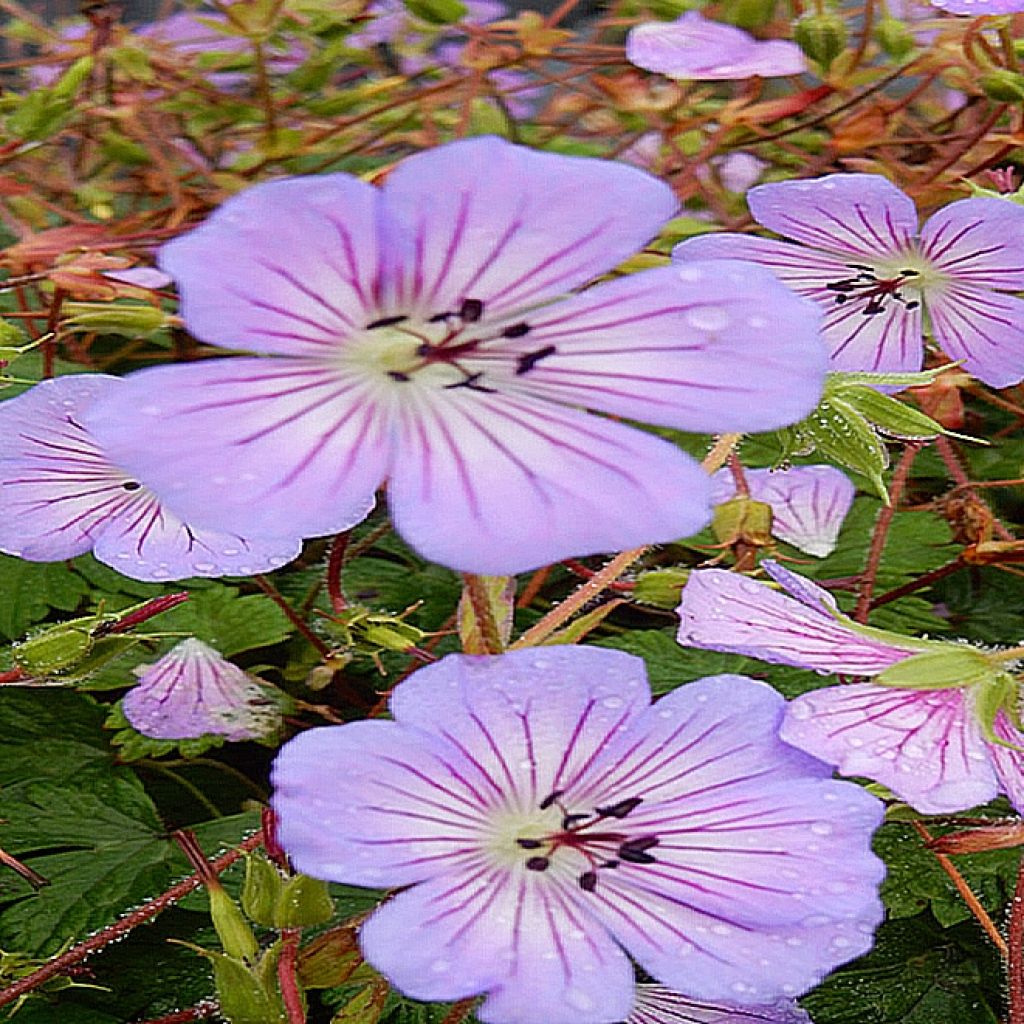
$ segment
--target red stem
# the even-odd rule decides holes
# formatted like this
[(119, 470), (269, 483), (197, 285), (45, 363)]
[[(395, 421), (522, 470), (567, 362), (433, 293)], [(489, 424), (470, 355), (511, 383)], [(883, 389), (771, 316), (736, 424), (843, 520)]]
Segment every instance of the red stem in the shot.
[(347, 602), (342, 591), (341, 578), (350, 532), (346, 530), (336, 536), (330, 550), (326, 578), (326, 585), (333, 612), (338, 615), (347, 608)]
[(888, 533), (915, 458), (923, 446), (915, 442), (907, 445), (894, 471), (889, 491), (889, 504), (882, 507), (877, 519), (874, 528), (853, 617), (858, 623), (866, 623), (870, 612), (874, 588)]
[[(162, 894), (138, 907), (113, 924), (95, 933), (82, 942), (44, 964), (36, 970), (0, 991), (0, 1007), (8, 1005), (112, 943), (128, 935), (133, 929), (149, 920), (202, 885), (204, 880), (197, 874), (193, 874), (172, 886)], [(258, 832), (210, 863), (211, 870), (218, 874), (222, 872), (246, 853), (258, 847), (262, 841), (262, 833)]]
[(1024, 1024), (1024, 859), (1021, 859), (1015, 893), (1011, 905), (1008, 929), (1008, 945), (1009, 949), (1008, 964), (1009, 1014), (1008, 1024)]
[(329, 657), (330, 649), (324, 642), (295, 611), (267, 578), (261, 574), (256, 574), (252, 578), (257, 585), (282, 611), (292, 624), (301, 634), (318, 652), (324, 658)]
[(297, 978), (297, 962), (301, 932), (300, 928), (285, 928), (280, 931), (282, 945), (277, 967), (278, 980), (289, 1024), (306, 1024), (306, 1015)]
[(191, 1024), (195, 1021), (205, 1020), (219, 1013), (219, 1007), (215, 1001), (205, 1001), (187, 1009), (173, 1012), (158, 1018), (153, 1018), (139, 1024)]

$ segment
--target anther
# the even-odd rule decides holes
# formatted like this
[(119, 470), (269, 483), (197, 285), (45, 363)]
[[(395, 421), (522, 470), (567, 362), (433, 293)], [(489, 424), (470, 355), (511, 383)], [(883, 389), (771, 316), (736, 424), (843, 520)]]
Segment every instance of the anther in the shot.
[(581, 889), (586, 892), (591, 893), (595, 891), (597, 885), (598, 877), (596, 871), (587, 871), (579, 876), (578, 883)]
[(548, 858), (544, 856), (529, 857), (524, 866), (529, 870), (539, 872), (545, 871), (550, 867), (550, 862)]
[(531, 326), (525, 322), (519, 322), (505, 328), (502, 332), (502, 337), (512, 339), (523, 337), (531, 331)]
[(565, 790), (554, 790), (540, 802), (539, 807), (542, 810), (546, 810), (556, 803), (556, 802), (563, 794)]
[(465, 388), (484, 393), (497, 393), (496, 389), (482, 385), (478, 383), (483, 376), (483, 372), (479, 371), (468, 375), (462, 380), (452, 384), (445, 385), (445, 389), (450, 389)]
[(584, 813), (572, 813), (563, 815), (561, 826), (564, 832), (571, 829), (579, 822), (587, 819), (591, 815)]
[(549, 345), (533, 352), (524, 354), (518, 357), (516, 370), (515, 371), (516, 375), (521, 375), (526, 373), (532, 369), (539, 361), (554, 354), (557, 350), (554, 345)]
[(542, 848), (544, 844), (543, 840), (528, 838), (520, 838), (516, 840), (517, 845), (524, 849), (528, 849), (529, 850)]
[(641, 797), (632, 797), (620, 801), (614, 804), (608, 806), (595, 808), (596, 813), (604, 817), (611, 817), (619, 819), (624, 818), (639, 806), (643, 802)]
[(481, 300), (468, 298), (462, 302), (459, 311), (459, 316), (463, 323), (473, 323), (479, 321), (483, 313), (484, 305)]
[(396, 315), (378, 319), (370, 322), (366, 325), (366, 329), (371, 329), (382, 328), (395, 325), (408, 319), (406, 315)]
[(409, 382), (411, 379), (409, 375), (403, 372), (391, 370), (387, 372), (387, 376), (394, 381), (403, 382)]
[(655, 858), (646, 851), (658, 845), (659, 841), (656, 836), (647, 836), (625, 841), (618, 847), (618, 855), (624, 862), (636, 864), (649, 864), (656, 863)]
[(142, 487), (141, 483), (131, 480), (127, 480), (121, 486), (126, 491), (137, 491)]

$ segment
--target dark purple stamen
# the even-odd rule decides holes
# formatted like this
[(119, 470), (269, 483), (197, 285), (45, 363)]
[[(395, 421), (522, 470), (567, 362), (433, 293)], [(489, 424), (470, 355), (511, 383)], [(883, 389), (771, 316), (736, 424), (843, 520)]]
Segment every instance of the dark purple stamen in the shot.
[(598, 877), (596, 871), (591, 870), (580, 875), (578, 879), (578, 884), (583, 891), (591, 893), (595, 891), (597, 885)]
[(525, 838), (520, 838), (516, 840), (518, 846), (524, 849), (539, 849), (545, 845), (542, 840)]
[(540, 802), (539, 807), (541, 810), (545, 810), (554, 805), (564, 792), (563, 790), (554, 790)]
[(539, 361), (554, 354), (557, 350), (554, 345), (549, 345), (533, 352), (527, 353), (518, 357), (516, 370), (515, 371), (516, 375), (521, 375), (526, 373), (532, 369)]
[(544, 856), (537, 856), (529, 858), (526, 862), (526, 868), (532, 871), (542, 872), (547, 870), (550, 866), (550, 862), (548, 858)]
[(391, 379), (400, 382), (409, 382), (411, 379), (409, 375), (400, 371), (388, 371), (387, 376)]
[(407, 320), (407, 315), (395, 315), (381, 318), (370, 322), (366, 325), (366, 329), (374, 329), (392, 326)]
[(642, 798), (638, 797), (632, 797), (620, 801), (614, 804), (603, 807), (597, 807), (595, 812), (604, 817), (624, 818), (639, 806), (642, 802)]
[(658, 845), (659, 841), (656, 836), (647, 836), (625, 841), (619, 847), (618, 852), (620, 859), (628, 863), (641, 864), (657, 863), (655, 858), (646, 851)]
[(497, 393), (495, 389), (478, 383), (483, 376), (482, 370), (475, 373), (469, 374), (462, 380), (452, 384), (445, 385), (445, 389), (449, 389), (465, 388), (484, 393)]
[(459, 316), (463, 323), (474, 323), (480, 320), (484, 307), (483, 301), (477, 299), (467, 298), (462, 302), (459, 312)]
[(910, 277), (917, 276), (917, 271), (910, 269), (901, 270), (896, 278), (880, 279), (872, 268), (861, 264), (846, 264), (849, 268), (858, 272), (855, 276), (828, 283), (825, 288), (834, 293), (836, 305), (842, 305), (852, 298), (864, 298), (869, 299), (861, 312), (863, 316), (874, 316), (884, 311), (886, 299), (891, 299), (902, 304), (909, 310), (920, 306), (919, 300), (908, 300), (900, 290)]
[(136, 481), (130, 480), (124, 482), (121, 486), (126, 491), (135, 491), (140, 489), (142, 485)]
[(524, 321), (506, 327), (502, 332), (502, 337), (512, 339), (523, 337), (530, 332), (531, 326)]

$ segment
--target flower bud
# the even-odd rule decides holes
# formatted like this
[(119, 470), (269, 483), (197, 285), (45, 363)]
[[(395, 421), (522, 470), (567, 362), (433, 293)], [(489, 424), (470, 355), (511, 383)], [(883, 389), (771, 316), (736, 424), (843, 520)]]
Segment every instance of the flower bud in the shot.
[(331, 988), (343, 985), (363, 962), (357, 944), (354, 929), (349, 926), (341, 926), (324, 932), (300, 949), (297, 966), (298, 979), (303, 988)]
[(128, 305), (123, 304), (78, 302), (65, 304), (64, 310), (68, 315), (62, 326), (66, 329), (119, 335), (127, 337), (148, 337), (168, 325), (170, 318), (166, 312), (150, 304)]
[(987, 97), (998, 102), (1017, 103), (1024, 101), (1024, 75), (1004, 68), (998, 68), (980, 77), (978, 83)]
[(98, 615), (71, 620), (44, 630), (19, 643), (13, 650), (14, 663), (30, 674), (36, 676), (52, 675), (72, 668), (89, 654), (94, 644), (92, 629), (101, 621)]
[(771, 543), (772, 511), (769, 505), (746, 497), (738, 496), (715, 507), (711, 524), (712, 530), (720, 543), (730, 545), (742, 543), (763, 548)]
[(908, 26), (902, 21), (896, 18), (886, 17), (880, 20), (874, 31), (874, 38), (884, 53), (895, 60), (900, 61), (913, 51), (916, 45), (913, 34)]
[(723, 8), (724, 20), (745, 30), (750, 31), (762, 28), (771, 22), (775, 14), (777, 0), (727, 0)]
[(632, 595), (634, 600), (640, 603), (667, 609), (674, 609), (679, 605), (681, 591), (689, 576), (689, 570), (681, 569), (664, 569), (643, 573), (637, 577)]
[(793, 35), (794, 40), (808, 57), (815, 61), (823, 70), (827, 71), (835, 59), (845, 48), (847, 40), (847, 31), (845, 20), (835, 11), (825, 11), (820, 13), (807, 13), (794, 24)]
[(273, 991), (251, 970), (241, 961), (229, 956), (203, 951), (212, 962), (217, 998), (221, 1016), (232, 1024), (278, 1024), (287, 1019), (284, 1015), (279, 995)]
[(467, 15), (467, 5), (460, 0), (404, 0), (404, 5), (408, 11), (422, 20), (435, 25), (451, 24), (459, 21)]

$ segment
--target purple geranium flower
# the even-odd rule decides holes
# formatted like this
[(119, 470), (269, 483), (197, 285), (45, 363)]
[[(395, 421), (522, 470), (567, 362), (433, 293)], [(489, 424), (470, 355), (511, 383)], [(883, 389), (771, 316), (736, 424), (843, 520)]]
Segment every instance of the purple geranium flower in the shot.
[(789, 999), (768, 1006), (743, 1007), (693, 1001), (662, 985), (642, 983), (637, 985), (635, 1009), (624, 1024), (812, 1024), (810, 1017)]
[(593, 648), (561, 647), (517, 651), (496, 657), (449, 656), (400, 684), (391, 700), (392, 722), (369, 721), (307, 731), (283, 747), (273, 769), (282, 844), (299, 870), (317, 877), (373, 887), (409, 887), (382, 906), (361, 929), (361, 944), (367, 960), (413, 999), (446, 1000), (487, 993), (479, 1018), (491, 1024), (589, 1024), (626, 1019), (634, 1004), (634, 975), (626, 951), (650, 975), (692, 999), (750, 1007), (801, 993), (834, 967), (869, 949), (881, 911), (875, 891), (883, 869), (868, 847), (881, 805), (861, 789), (829, 779), (827, 767), (777, 739), (783, 699), (767, 686), (741, 676), (717, 676), (682, 686), (652, 706), (642, 661), (624, 653)]
[(122, 709), (131, 726), (145, 736), (158, 739), (191, 739), (207, 734), (222, 735), (234, 741), (262, 738), (275, 732), (281, 724), (281, 713), (278, 705), (256, 679), (222, 657), (217, 651), (194, 637), (181, 642), (155, 663), (134, 669), (140, 681), (122, 700)]
[(675, 78), (701, 80), (729, 80), (758, 76), (767, 77), (800, 74), (806, 70), (806, 59), (797, 44), (782, 40), (759, 41), (741, 29), (706, 19), (696, 11), (688, 11), (674, 22), (649, 22), (634, 27), (626, 38), (626, 58), (636, 66)]
[(836, 370), (902, 372), (918, 370), (922, 364), (922, 313), (927, 315), (933, 337), (947, 355), (963, 362), (967, 371), (991, 386), (1004, 387), (1024, 379), (1024, 300), (1006, 293), (1024, 289), (1024, 207), (994, 197), (959, 200), (936, 212), (919, 231), (914, 202), (884, 177), (868, 174), (837, 174), (814, 180), (773, 183), (754, 187), (747, 196), (750, 208), (758, 223), (801, 244), (730, 233), (706, 235), (680, 243), (673, 255), (680, 259), (707, 258), (749, 259), (769, 268), (800, 294), (815, 300), (826, 310), (825, 335)]
[[(822, 688), (803, 695), (790, 704), (781, 732), (784, 740), (838, 767), (842, 773), (875, 779), (922, 813), (949, 813), (984, 803), (1003, 791), (1019, 810), (1024, 810), (1024, 762), (1020, 751), (1003, 743), (1024, 747), (1024, 739), (1004, 708), (995, 713), (990, 739), (983, 725), (981, 684), (972, 687), (966, 678), (962, 686), (927, 689), (865, 683)], [(913, 639), (857, 625), (840, 613), (828, 591), (768, 560), (762, 565), (791, 596), (727, 571), (710, 569), (693, 573), (682, 593), (679, 641), (685, 645), (750, 656), (766, 661), (832, 673), (874, 677), (918, 654), (965, 651), (961, 645)]]
[[(674, 539), (697, 530), (709, 520), (709, 482), (698, 465), (672, 443), (585, 411), (581, 407), (690, 431), (764, 430), (806, 416), (818, 399), (825, 369), (815, 310), (759, 268), (727, 262), (648, 270), (563, 297), (632, 254), (677, 207), (670, 188), (639, 170), (617, 163), (536, 152), (489, 137), (440, 146), (403, 161), (380, 190), (346, 174), (281, 180), (256, 186), (232, 198), (201, 227), (163, 247), (159, 263), (179, 281), (184, 319), (195, 335), (212, 344), (261, 354), (142, 370), (87, 416), (89, 425), (115, 459), (185, 514), (218, 529), (319, 535), (339, 531), (363, 515), (386, 478), (396, 529), (428, 559), (459, 569), (496, 574), (526, 570), (561, 558)], [(765, 329), (780, 325), (773, 345), (764, 344)]]
[(1024, 11), (1024, 2), (1020, 0), (930, 0), (933, 6), (950, 13), (979, 17), (985, 15), (996, 15), (1009, 14)]
[(247, 575), (276, 568), (297, 556), (301, 545), (294, 537), (243, 537), (232, 533), (195, 528), (171, 512), (154, 494), (111, 461), (81, 421), (96, 401), (119, 393), (125, 385), (121, 379), (101, 374), (82, 374), (45, 381), (19, 396), (0, 403), (0, 551), (35, 561), (60, 561), (92, 550), (96, 558), (128, 576), (144, 580), (168, 580), (199, 576)]
[[(841, 471), (829, 465), (795, 466), (786, 470), (755, 469), (745, 471), (750, 499), (770, 505), (772, 512), (772, 533), (780, 539), (807, 553), (824, 558), (834, 550), (841, 527), (855, 497), (855, 486)], [(732, 473), (726, 468), (715, 473), (712, 479), (712, 503), (718, 505), (736, 497), (736, 485)]]

